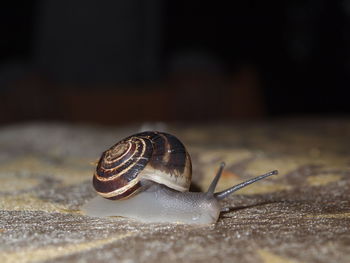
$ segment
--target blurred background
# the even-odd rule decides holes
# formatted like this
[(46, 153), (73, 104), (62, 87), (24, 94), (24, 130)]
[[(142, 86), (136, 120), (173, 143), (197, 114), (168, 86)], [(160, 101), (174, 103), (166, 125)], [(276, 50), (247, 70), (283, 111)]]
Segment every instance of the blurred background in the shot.
[(147, 0), (107, 1), (85, 0), (38, 1), (28, 0), (20, 3), (9, 1), (1, 7), (0, 70), (0, 124), (28, 121), (56, 121), (118, 125), (149, 121), (162, 121), (207, 122), (314, 116), (348, 116), (350, 112), (349, 94), (350, 80), (350, 0), (260, 1), (224, 1), (220, 2)]

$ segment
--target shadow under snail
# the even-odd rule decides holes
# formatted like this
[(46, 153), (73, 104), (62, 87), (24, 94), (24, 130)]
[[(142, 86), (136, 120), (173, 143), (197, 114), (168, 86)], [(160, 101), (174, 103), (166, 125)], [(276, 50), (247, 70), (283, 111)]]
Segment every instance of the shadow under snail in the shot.
[(224, 162), (220, 167), (207, 192), (189, 192), (191, 181), (192, 168), (190, 156), (184, 146), (175, 136), (163, 132), (150, 131), (139, 133), (128, 137), (117, 143), (103, 153), (99, 161), (93, 177), (93, 187), (99, 195), (91, 200), (81, 208), (86, 215), (97, 217), (120, 216), (129, 218), (144, 222), (159, 222), (193, 224), (208, 224), (215, 223), (218, 219), (222, 209), (220, 201), (239, 189), (271, 175), (277, 174), (276, 170), (254, 178), (219, 192), (214, 192), (223, 170)]

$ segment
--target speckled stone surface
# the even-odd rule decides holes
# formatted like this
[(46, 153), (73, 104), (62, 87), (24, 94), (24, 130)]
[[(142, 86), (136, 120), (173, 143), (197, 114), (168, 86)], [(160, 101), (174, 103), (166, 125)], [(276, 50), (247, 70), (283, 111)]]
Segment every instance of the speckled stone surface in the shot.
[(234, 125), (214, 125), (192, 126), (178, 125), (162, 126), (166, 131), (174, 134), (183, 141), (192, 156), (194, 172), (193, 190), (207, 188), (221, 161), (225, 161), (227, 166), (218, 190), (271, 170), (278, 169), (280, 174), (259, 182), (238, 192), (223, 203), (230, 210), (222, 214), (217, 224), (204, 227), (164, 224), (143, 224), (122, 218), (97, 219), (81, 215), (79, 207), (95, 195), (90, 184), (94, 165), (101, 152), (123, 137), (138, 131), (138, 126), (114, 128), (37, 123), (6, 126), (0, 128), (0, 262), (220, 262), (311, 262), (350, 262), (350, 120), (291, 120), (283, 122), (255, 123), (238, 123)]

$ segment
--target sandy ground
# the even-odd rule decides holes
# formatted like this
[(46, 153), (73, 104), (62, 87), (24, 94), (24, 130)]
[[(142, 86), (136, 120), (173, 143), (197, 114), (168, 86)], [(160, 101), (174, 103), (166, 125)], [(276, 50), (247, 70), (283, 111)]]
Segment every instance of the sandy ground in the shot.
[(287, 122), (251, 123), (229, 125), (225, 124), (196, 126), (174, 125), (161, 127), (182, 140), (191, 154), (193, 162), (193, 189), (198, 190), (207, 188), (221, 161), (225, 161), (227, 166), (218, 190), (271, 170), (278, 169), (279, 174), (241, 190), (223, 202), (223, 206), (229, 208), (228, 212), (222, 213), (217, 224), (198, 227), (170, 224), (145, 224), (118, 217), (101, 219), (88, 217), (81, 214), (80, 207), (96, 194), (90, 186), (94, 165), (102, 152), (120, 139), (138, 131), (138, 126), (120, 127), (98, 127), (35, 123), (6, 126), (0, 129), (0, 262), (218, 262), (267, 262), (271, 263), (286, 262), (350, 262), (350, 121), (342, 120), (293, 120)]

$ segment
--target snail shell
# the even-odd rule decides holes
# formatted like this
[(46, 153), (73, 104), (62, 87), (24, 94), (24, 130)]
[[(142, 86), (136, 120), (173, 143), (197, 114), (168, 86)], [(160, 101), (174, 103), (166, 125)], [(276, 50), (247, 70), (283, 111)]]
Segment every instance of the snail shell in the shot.
[(145, 180), (151, 181), (165, 185), (170, 188), (181, 192), (188, 191), (191, 183), (192, 167), (190, 157), (184, 146), (175, 136), (161, 132), (142, 132), (137, 134), (130, 136), (117, 143), (103, 153), (99, 161), (93, 177), (93, 186), (99, 195), (105, 198), (115, 200), (128, 198), (141, 190), (144, 185)]

